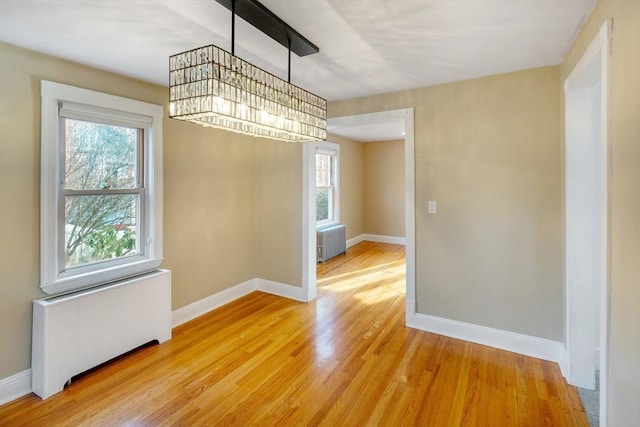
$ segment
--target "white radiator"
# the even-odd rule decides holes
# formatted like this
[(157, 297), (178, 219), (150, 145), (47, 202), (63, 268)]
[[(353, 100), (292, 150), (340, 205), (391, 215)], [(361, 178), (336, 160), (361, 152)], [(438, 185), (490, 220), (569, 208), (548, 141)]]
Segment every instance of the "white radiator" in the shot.
[(346, 229), (344, 225), (339, 224), (323, 228), (317, 230), (317, 258), (319, 262), (324, 262), (333, 257), (346, 252)]
[(62, 390), (66, 382), (76, 375), (156, 339), (161, 343), (171, 338), (171, 272), (167, 270), (157, 270), (150, 273), (88, 290), (33, 301), (32, 370), (32, 388), (34, 393), (44, 399)]

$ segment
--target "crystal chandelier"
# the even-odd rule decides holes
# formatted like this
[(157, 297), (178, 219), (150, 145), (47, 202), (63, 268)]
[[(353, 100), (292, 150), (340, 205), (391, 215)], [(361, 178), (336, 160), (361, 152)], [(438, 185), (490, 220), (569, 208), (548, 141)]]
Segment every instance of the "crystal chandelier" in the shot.
[[(231, 0), (231, 4), (224, 0), (216, 0), (232, 10), (232, 53), (213, 45), (206, 46), (171, 56), (169, 66), (170, 108), (169, 117), (199, 124), (250, 135), (292, 142), (306, 142), (326, 139), (326, 100), (275, 76), (234, 55), (236, 6), (240, 16), (278, 41), (289, 48), (289, 75), (292, 37), (297, 37), (294, 41), (300, 46), (300, 40), (307, 43), (317, 52), (317, 48), (255, 0)], [(266, 16), (275, 21), (266, 23), (251, 21), (256, 14), (255, 10), (261, 11), (260, 19), (264, 20)], [(275, 36), (264, 29), (273, 28), (273, 22), (277, 22), (281, 27)], [(309, 45), (300, 48), (304, 54), (309, 53)]]

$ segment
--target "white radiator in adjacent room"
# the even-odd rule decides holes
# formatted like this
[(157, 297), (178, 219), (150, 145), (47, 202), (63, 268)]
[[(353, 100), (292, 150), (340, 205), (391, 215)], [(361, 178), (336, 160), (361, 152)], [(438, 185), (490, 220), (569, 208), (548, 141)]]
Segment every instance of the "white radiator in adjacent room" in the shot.
[(333, 257), (346, 252), (346, 229), (343, 223), (322, 228), (317, 230), (317, 258), (318, 262), (324, 262)]
[(61, 391), (66, 383), (73, 377), (142, 345), (155, 340), (161, 343), (171, 338), (171, 272), (167, 270), (158, 270), (114, 283), (78, 292), (33, 301), (32, 380), (32, 391), (43, 399)]

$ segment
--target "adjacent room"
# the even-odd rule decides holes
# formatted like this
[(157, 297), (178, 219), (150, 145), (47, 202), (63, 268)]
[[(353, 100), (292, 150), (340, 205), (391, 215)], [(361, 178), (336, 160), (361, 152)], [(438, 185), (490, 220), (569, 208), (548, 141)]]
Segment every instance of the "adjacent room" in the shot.
[(0, 0), (0, 345), (0, 425), (231, 425), (636, 426), (640, 416), (640, 1), (636, 0), (356, 0), (113, 0)]

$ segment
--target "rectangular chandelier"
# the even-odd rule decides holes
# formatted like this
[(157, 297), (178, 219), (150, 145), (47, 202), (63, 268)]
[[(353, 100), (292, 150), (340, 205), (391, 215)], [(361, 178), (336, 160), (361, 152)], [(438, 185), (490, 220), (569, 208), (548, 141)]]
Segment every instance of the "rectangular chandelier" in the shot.
[(170, 56), (170, 108), (169, 117), (208, 126), (250, 135), (292, 142), (307, 142), (326, 139), (326, 118), (327, 104), (326, 100), (279, 78), (259, 68), (214, 45), (210, 45)]

